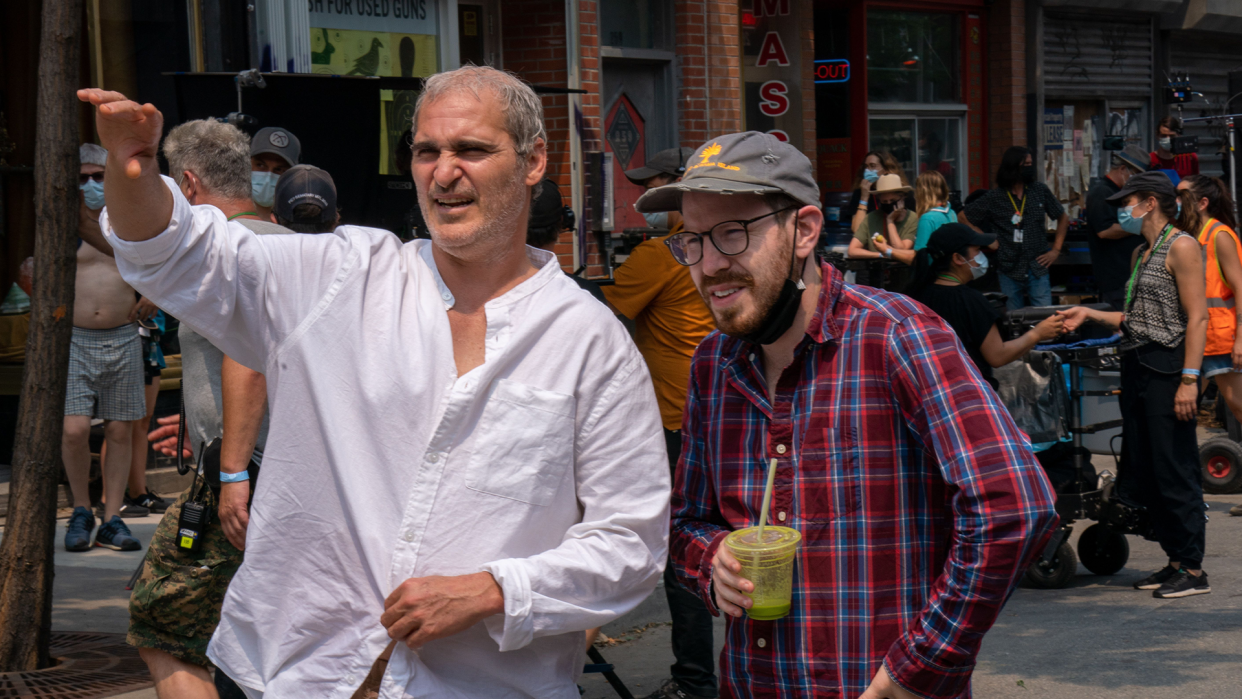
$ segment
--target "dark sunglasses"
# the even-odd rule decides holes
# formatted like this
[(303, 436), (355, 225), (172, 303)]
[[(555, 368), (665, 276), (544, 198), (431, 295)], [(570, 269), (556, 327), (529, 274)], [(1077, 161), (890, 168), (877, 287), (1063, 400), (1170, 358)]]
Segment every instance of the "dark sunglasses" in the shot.
[(98, 173), (86, 174), (79, 174), (79, 184), (83, 185), (92, 180), (102, 184), (104, 181), (104, 172), (96, 172)]

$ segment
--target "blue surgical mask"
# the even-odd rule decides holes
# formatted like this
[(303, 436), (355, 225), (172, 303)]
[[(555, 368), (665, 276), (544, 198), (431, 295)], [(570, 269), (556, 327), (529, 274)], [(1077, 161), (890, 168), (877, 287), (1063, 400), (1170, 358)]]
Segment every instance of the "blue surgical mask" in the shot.
[(877, 170), (865, 169), (863, 172), (863, 177), (866, 181), (874, 183), (874, 182), (878, 181), (880, 175)]
[(1172, 144), (1172, 137), (1162, 137), (1158, 139), (1158, 145), (1160, 149), (1167, 150), (1171, 150)]
[(988, 259), (984, 253), (981, 251), (972, 259), (976, 266), (972, 266), (971, 269), (972, 275), (974, 279), (978, 279), (984, 276), (988, 270)]
[(252, 193), (252, 199), (256, 205), (266, 208), (272, 207), (274, 203), (275, 189), (279, 176), (273, 172), (251, 171)]
[(656, 228), (669, 228), (668, 224), (669, 212), (659, 212), (655, 213), (644, 213), (642, 214), (649, 227)]
[(105, 203), (104, 196), (104, 188), (103, 184), (92, 179), (86, 183), (79, 186), (83, 193), (86, 206), (92, 210), (98, 210), (104, 207)]
[(1118, 223), (1125, 232), (1136, 235), (1141, 233), (1143, 216), (1135, 217), (1132, 214), (1135, 205), (1131, 205), (1119, 209), (1118, 214)]

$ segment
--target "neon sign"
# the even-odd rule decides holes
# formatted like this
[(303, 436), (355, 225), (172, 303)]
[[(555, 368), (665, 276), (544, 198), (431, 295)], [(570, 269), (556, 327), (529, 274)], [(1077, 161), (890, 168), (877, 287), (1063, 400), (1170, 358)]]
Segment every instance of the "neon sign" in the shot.
[(818, 84), (839, 83), (849, 82), (850, 72), (850, 65), (847, 59), (826, 59), (814, 61), (814, 83)]

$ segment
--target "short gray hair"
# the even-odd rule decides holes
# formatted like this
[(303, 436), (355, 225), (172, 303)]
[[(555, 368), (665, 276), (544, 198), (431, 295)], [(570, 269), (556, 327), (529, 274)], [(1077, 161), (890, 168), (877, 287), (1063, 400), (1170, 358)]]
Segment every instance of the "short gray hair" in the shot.
[(80, 145), (79, 154), (80, 164), (91, 164), (106, 168), (107, 150), (100, 146), (92, 143), (85, 143)]
[(186, 122), (174, 128), (164, 140), (163, 153), (169, 164), (170, 175), (179, 182), (182, 171), (190, 171), (196, 175), (210, 194), (227, 199), (248, 199), (251, 195), (250, 138), (237, 127), (211, 119), (204, 119)]
[(416, 102), (413, 118), (413, 130), (417, 131), (419, 113), (424, 106), (446, 95), (462, 90), (468, 90), (478, 98), (483, 88), (490, 89), (501, 102), (505, 123), (505, 128), (515, 143), (515, 149), (520, 156), (527, 157), (533, 150), (538, 139), (547, 140), (543, 117), (542, 102), (530, 86), (511, 73), (486, 66), (467, 65), (457, 69), (432, 75), (424, 80), (423, 89)]

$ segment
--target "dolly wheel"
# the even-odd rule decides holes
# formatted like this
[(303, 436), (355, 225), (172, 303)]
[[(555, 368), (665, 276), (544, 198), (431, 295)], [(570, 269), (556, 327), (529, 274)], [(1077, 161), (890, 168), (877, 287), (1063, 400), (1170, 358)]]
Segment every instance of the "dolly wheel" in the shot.
[(1084, 566), (1095, 575), (1113, 575), (1125, 566), (1130, 552), (1128, 541), (1124, 535), (1103, 524), (1097, 523), (1084, 530), (1079, 540), (1077, 549), (1079, 558)]
[(1037, 560), (1026, 570), (1025, 579), (1028, 584), (1036, 588), (1049, 589), (1059, 589), (1067, 586), (1076, 574), (1078, 561), (1073, 548), (1066, 540), (1058, 548), (1051, 561)]
[(1200, 448), (1200, 454), (1202, 469), (1203, 491), (1213, 494), (1229, 494), (1242, 490), (1242, 446), (1224, 436), (1205, 441)]

